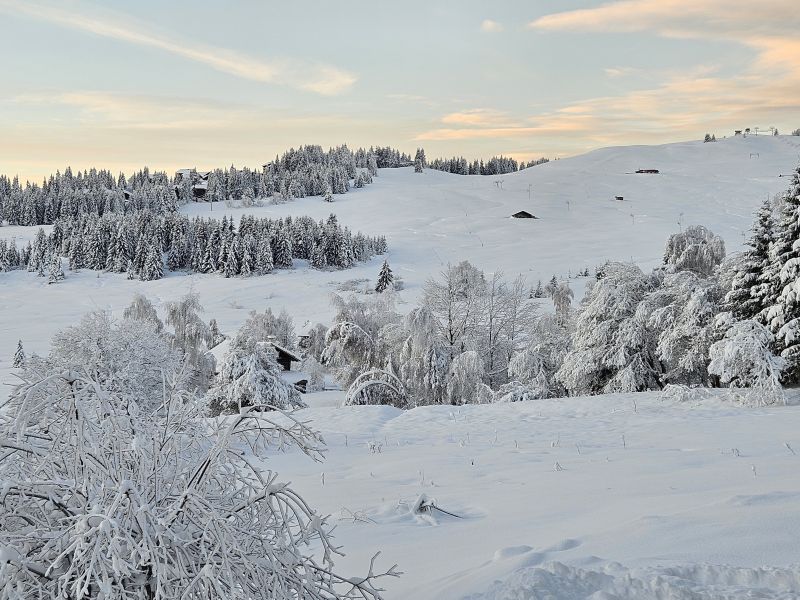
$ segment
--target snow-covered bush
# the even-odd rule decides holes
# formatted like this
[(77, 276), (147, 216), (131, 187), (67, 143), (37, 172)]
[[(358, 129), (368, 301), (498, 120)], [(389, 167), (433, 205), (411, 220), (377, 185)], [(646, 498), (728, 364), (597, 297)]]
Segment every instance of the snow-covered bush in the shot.
[(339, 551), (332, 545), (325, 519), (318, 516), (296, 492), (278, 480), (277, 473), (255, 469), (253, 459), (265, 459), (270, 449), (293, 444), (316, 459), (322, 446), (318, 435), (292, 419), (275, 422), (265, 413), (243, 411), (230, 419), (204, 421), (205, 404), (186, 386), (182, 355), (148, 324), (130, 319), (115, 326), (103, 313), (88, 316), (80, 325), (59, 334), (49, 357), (27, 363), (19, 384), (0, 408), (0, 482), (0, 598), (6, 600), (77, 598), (104, 600), (147, 600), (227, 598), (232, 600), (289, 599), (379, 598), (372, 567), (365, 577), (347, 578), (333, 571), (333, 558)]
[(759, 404), (773, 404), (783, 400), (783, 395), (780, 378), (787, 361), (774, 355), (771, 350), (774, 339), (768, 328), (753, 320), (745, 320), (734, 323), (726, 333), (724, 338), (711, 346), (709, 354), (711, 359), (708, 369), (709, 373), (718, 376), (721, 382), (736, 390), (737, 395), (746, 398), (748, 402)]

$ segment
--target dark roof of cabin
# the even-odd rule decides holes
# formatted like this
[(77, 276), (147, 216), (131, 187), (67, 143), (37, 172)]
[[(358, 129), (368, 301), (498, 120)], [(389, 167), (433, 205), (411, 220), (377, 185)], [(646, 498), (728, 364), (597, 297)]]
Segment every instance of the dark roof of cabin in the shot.
[(302, 359), (295, 353), (271, 341), (271, 344), (278, 354), (281, 354), (289, 357), (292, 361), (298, 362), (302, 362)]
[(517, 218), (537, 218), (531, 213), (527, 211), (523, 210), (517, 212), (512, 215), (512, 217)]

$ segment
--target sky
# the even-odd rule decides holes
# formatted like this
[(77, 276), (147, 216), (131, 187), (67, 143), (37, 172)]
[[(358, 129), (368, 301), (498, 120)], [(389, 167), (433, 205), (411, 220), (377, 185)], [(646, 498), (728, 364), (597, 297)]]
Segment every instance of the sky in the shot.
[(721, 137), (744, 127), (790, 131), (800, 126), (800, 11), (795, 0), (500, 0), (409, 0), (394, 3), (356, 0), (228, 0), (59, 1), (0, 0), (0, 172), (35, 181), (68, 165), (75, 169), (102, 168), (129, 173), (144, 166), (169, 171), (184, 167), (259, 166), (289, 148), (305, 144), (364, 146), (390, 145), (408, 152), (424, 146), (428, 157), (462, 155), (470, 159), (502, 154), (523, 160), (569, 156), (608, 145), (651, 144), (701, 138), (707, 131)]

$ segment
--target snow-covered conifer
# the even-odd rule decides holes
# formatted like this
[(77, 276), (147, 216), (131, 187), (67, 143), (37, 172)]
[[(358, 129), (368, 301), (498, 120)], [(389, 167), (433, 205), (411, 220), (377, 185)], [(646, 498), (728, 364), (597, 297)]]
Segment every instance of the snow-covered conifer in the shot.
[(394, 276), (390, 267), (389, 266), (388, 261), (385, 260), (380, 270), (375, 290), (378, 294), (383, 292), (391, 286), (394, 279)]
[(54, 252), (51, 257), (49, 269), (49, 275), (48, 284), (52, 284), (64, 280), (65, 276), (62, 265), (61, 258)]
[(12, 366), (16, 368), (22, 367), (25, 363), (26, 357), (23, 347), (22, 340), (19, 340), (17, 348), (13, 358)]
[(771, 301), (766, 294), (769, 283), (770, 250), (775, 238), (775, 227), (772, 202), (768, 200), (762, 204), (757, 214), (757, 219), (753, 227), (753, 234), (748, 243), (749, 249), (743, 253), (740, 262), (737, 266), (731, 289), (725, 297), (725, 303), (728, 308), (738, 320), (743, 320), (756, 318), (769, 307)]

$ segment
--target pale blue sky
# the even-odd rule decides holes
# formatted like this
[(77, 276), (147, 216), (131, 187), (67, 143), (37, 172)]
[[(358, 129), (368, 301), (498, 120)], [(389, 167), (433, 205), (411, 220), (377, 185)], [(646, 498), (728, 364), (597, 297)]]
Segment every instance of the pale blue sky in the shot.
[(603, 3), (587, 0), (471, 1), (386, 3), (371, 1), (214, 1), (58, 2), (0, 0), (2, 75), (0, 90), (0, 171), (36, 179), (56, 169), (99, 167), (129, 171), (144, 165), (169, 170), (182, 166), (259, 165), (290, 146), (307, 143), (360, 145), (387, 144), (409, 151), (423, 145), (429, 155), (463, 154), (470, 158), (501, 153), (521, 158), (566, 156), (609, 144), (656, 143), (701, 137), (707, 130), (723, 136), (735, 128), (776, 126), (784, 131), (800, 127), (800, 19), (794, 0), (626, 0)]

